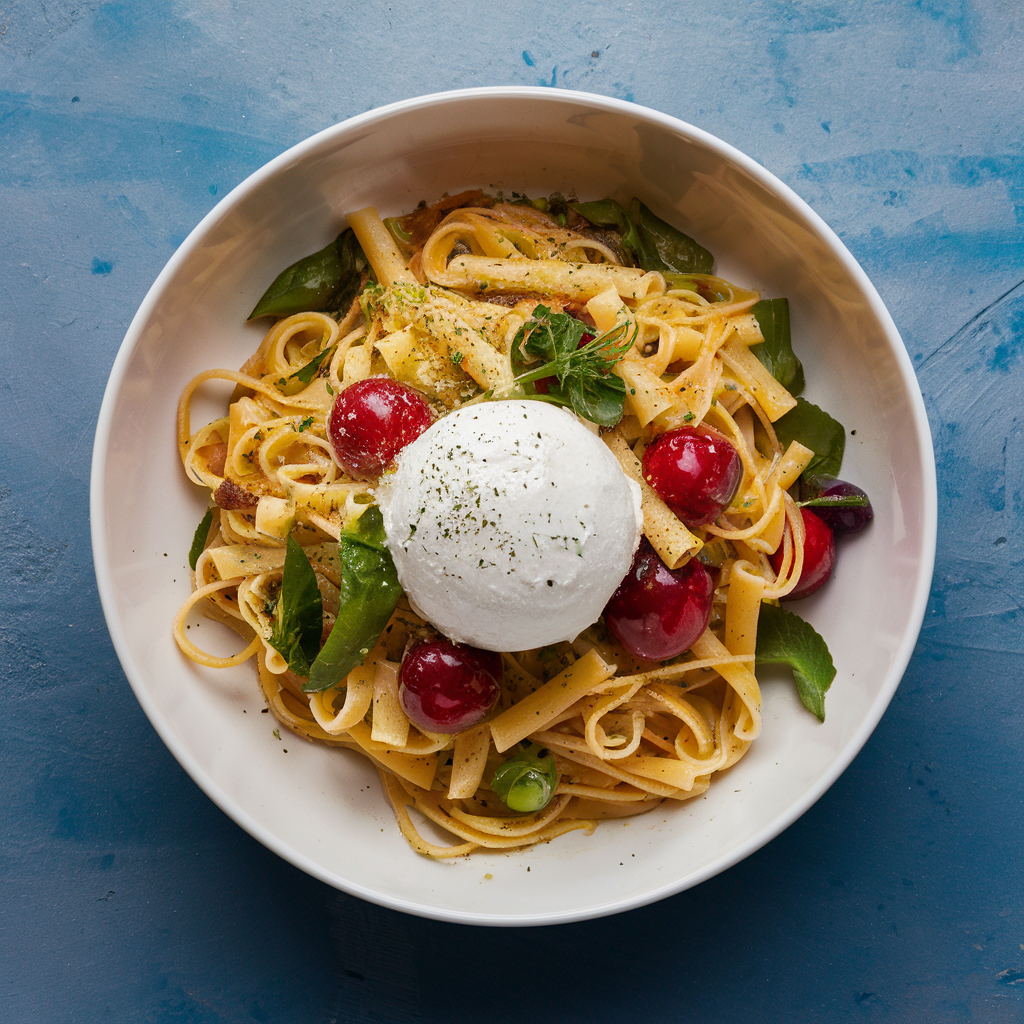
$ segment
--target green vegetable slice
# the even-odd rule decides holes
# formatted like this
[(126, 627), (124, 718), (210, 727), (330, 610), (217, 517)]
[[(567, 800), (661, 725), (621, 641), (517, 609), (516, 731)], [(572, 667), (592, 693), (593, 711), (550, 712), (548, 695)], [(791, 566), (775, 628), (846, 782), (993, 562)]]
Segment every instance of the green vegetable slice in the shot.
[(500, 765), (494, 772), (491, 779), (491, 788), (509, 809), (522, 813), (534, 813), (544, 808), (552, 799), (558, 784), (558, 774), (553, 756), (547, 755), (537, 743), (531, 743), (514, 756)]
[(788, 664), (792, 669), (799, 696), (804, 706), (822, 722), (825, 718), (825, 695), (836, 673), (832, 657), (824, 640), (810, 624), (797, 615), (778, 606), (765, 603), (760, 608), (755, 658), (757, 664)]
[(802, 474), (802, 478), (812, 482), (819, 477), (839, 477), (845, 446), (845, 428), (822, 409), (802, 398), (797, 398), (797, 405), (774, 424), (778, 438), (785, 449), (794, 439), (809, 448), (815, 455)]
[(378, 550), (359, 540), (343, 535), (338, 544), (341, 583), (338, 615), (327, 641), (310, 667), (304, 692), (319, 692), (337, 684), (368, 655), (391, 617), (402, 591), (392, 559), (386, 550)]
[(348, 305), (358, 291), (367, 262), (353, 231), (347, 228), (337, 238), (322, 249), (292, 264), (277, 276), (250, 314), (249, 320), (268, 315), (282, 318), (299, 312), (335, 309)]
[(751, 310), (758, 321), (765, 341), (752, 347), (751, 351), (779, 383), (793, 395), (799, 395), (806, 384), (802, 364), (793, 351), (791, 341), (789, 306), (786, 297), (758, 301)]
[(195, 531), (189, 554), (189, 564), (191, 569), (195, 571), (198, 559), (205, 548), (212, 524), (213, 514), (213, 508), (209, 508), (206, 512)]
[(292, 672), (300, 676), (308, 676), (310, 665), (317, 656), (320, 648), (323, 618), (322, 601), (315, 573), (305, 553), (293, 536), (289, 535), (284, 564), (282, 584), (276, 608), (274, 626), (269, 642), (286, 660)]

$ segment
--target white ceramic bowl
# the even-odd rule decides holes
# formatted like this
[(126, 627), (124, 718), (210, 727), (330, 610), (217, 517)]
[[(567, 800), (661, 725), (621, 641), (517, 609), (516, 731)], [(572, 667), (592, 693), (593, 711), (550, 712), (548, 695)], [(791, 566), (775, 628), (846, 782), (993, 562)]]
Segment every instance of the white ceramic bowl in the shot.
[[(705, 880), (759, 848), (802, 814), (845, 769), (879, 721), (908, 662), (922, 621), (934, 557), (936, 510), (933, 456), (923, 403), (904, 346), (873, 286), (837, 237), (800, 198), (752, 160), (697, 128), (629, 103), (582, 93), (526, 88), (496, 88), (437, 94), (384, 107), (327, 129), (284, 153), (244, 181), (204, 218), (160, 274), (131, 325), (112, 370), (98, 424), (92, 475), (92, 533), (99, 590), (113, 642), (136, 695), (160, 736), (195, 781), (245, 830), (292, 863), (346, 892), (410, 913), (475, 924), (545, 924), (591, 918), (646, 904)], [(373, 203), (387, 216), (460, 189), (480, 186), (543, 195), (557, 190), (587, 198), (636, 196), (715, 252), (720, 275), (790, 300), (795, 347), (807, 370), (807, 397), (825, 407), (851, 431), (842, 475), (867, 489), (877, 514), (870, 531), (842, 543), (835, 581), (799, 608), (828, 641), (838, 667), (823, 725), (800, 707), (790, 681), (764, 673), (764, 732), (747, 756), (701, 798), (514, 854), (482, 854), (442, 864), (415, 855), (400, 836), (371, 766), (352, 753), (311, 745), (284, 731), (276, 739), (250, 665), (227, 671), (205, 671), (183, 658), (172, 640), (171, 619), (189, 589), (186, 552), (208, 496), (183, 477), (174, 442), (175, 405), (182, 386), (202, 368), (240, 366), (257, 345), (263, 328), (244, 325), (247, 312), (280, 269), (335, 237), (347, 212)], [(238, 643), (223, 627), (205, 622), (198, 639), (227, 652)], [(214, 417), (216, 404), (195, 407), (193, 423)]]

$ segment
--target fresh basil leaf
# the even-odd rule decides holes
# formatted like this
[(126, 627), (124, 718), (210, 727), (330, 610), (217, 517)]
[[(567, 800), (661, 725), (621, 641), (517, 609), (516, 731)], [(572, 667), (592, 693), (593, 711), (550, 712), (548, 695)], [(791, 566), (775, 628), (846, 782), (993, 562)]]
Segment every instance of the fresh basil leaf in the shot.
[(212, 524), (213, 508), (209, 508), (206, 512), (195, 531), (189, 554), (189, 564), (191, 569), (195, 571), (198, 559), (205, 548)]
[(384, 531), (382, 515), (378, 507), (373, 505), (360, 515), (353, 524), (342, 529), (341, 537), (380, 552), (386, 552), (386, 536)]
[(837, 673), (826, 643), (810, 624), (795, 614), (775, 605), (762, 604), (759, 615), (755, 658), (756, 664), (788, 664), (792, 669), (799, 696), (804, 706), (822, 722), (825, 718), (825, 695)]
[(751, 347), (751, 351), (779, 383), (793, 395), (799, 395), (805, 384), (803, 366), (792, 350), (788, 300), (784, 298), (758, 301), (751, 309), (758, 322), (765, 340), (761, 343)]
[(303, 688), (303, 692), (318, 692), (336, 685), (369, 654), (389, 620), (402, 592), (391, 556), (386, 550), (380, 551), (343, 536), (339, 542), (340, 584), (339, 607), (336, 621), (326, 642), (310, 668), (309, 677)]
[(845, 446), (845, 430), (842, 425), (823, 410), (802, 398), (797, 398), (797, 406), (774, 423), (779, 440), (785, 449), (794, 439), (816, 453), (802, 475), (802, 479), (813, 480), (820, 477), (839, 477)]
[(599, 200), (582, 203), (569, 203), (570, 208), (594, 225), (605, 227), (613, 227), (623, 234), (632, 226), (628, 216), (622, 206), (615, 200), (609, 199)]
[(642, 248), (637, 229), (630, 217), (618, 202), (612, 199), (605, 199), (586, 203), (575, 203), (569, 204), (572, 209), (595, 226), (614, 228), (620, 235), (622, 247), (631, 258), (633, 263), (637, 262), (641, 255)]
[(322, 310), (343, 305), (343, 295), (348, 294), (348, 304), (357, 292), (361, 282), (362, 269), (368, 264), (350, 227), (322, 249), (292, 264), (277, 276), (250, 314), (249, 320), (268, 315), (282, 318), (299, 312)]
[(276, 608), (276, 617), (269, 643), (285, 658), (291, 671), (300, 676), (307, 676), (312, 662), (319, 653), (323, 621), (322, 601), (315, 573), (305, 553), (293, 536), (288, 536), (281, 589)]
[(639, 236), (640, 250), (639, 264), (643, 269), (680, 274), (711, 274), (714, 264), (714, 256), (693, 239), (654, 215), (643, 203), (634, 198), (630, 210), (630, 216)]
[(341, 285), (331, 300), (328, 307), (336, 319), (342, 319), (347, 312), (353, 300), (363, 287), (366, 274), (373, 278), (373, 272), (352, 229), (346, 229), (336, 241), (341, 268)]

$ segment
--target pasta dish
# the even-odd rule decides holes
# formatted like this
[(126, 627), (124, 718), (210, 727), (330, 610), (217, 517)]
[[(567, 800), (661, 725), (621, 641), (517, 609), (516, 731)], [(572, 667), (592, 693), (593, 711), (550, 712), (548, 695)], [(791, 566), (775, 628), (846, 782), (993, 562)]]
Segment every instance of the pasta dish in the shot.
[[(238, 370), (211, 368), (194, 377), (181, 396), (176, 434), (186, 475), (213, 495), (192, 549), (193, 588), (173, 623), (180, 650), (200, 666), (229, 667), (254, 659), (265, 702), (282, 725), (308, 740), (355, 750), (376, 766), (402, 833), (416, 851), (435, 858), (517, 848), (700, 795), (756, 741), (763, 721), (755, 663), (790, 662), (804, 703), (819, 717), (834, 670), (821, 637), (779, 603), (815, 590), (831, 573), (838, 517), (870, 518), (864, 495), (837, 476), (843, 429), (801, 397), (802, 372), (789, 344), (788, 306), (713, 275), (711, 254), (640, 204), (495, 197), (474, 190), (384, 221), (372, 207), (348, 215), (348, 228), (329, 246), (283, 271), (253, 313), (275, 319), (257, 349)], [(185, 633), (195, 610), (231, 626), (244, 646), (229, 658), (203, 652)], [(194, 428), (190, 415), (192, 396), (211, 379), (235, 385), (223, 417)], [(522, 525), (560, 517), (580, 526), (549, 528)], [(539, 454), (519, 457), (527, 436)]]

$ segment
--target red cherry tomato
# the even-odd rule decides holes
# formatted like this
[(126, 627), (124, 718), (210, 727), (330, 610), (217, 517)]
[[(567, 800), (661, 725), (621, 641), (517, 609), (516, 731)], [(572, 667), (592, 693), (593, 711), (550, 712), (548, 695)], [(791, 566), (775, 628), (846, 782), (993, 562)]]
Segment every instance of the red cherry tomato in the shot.
[(401, 450), (431, 425), (432, 415), (429, 406), (418, 392), (387, 377), (373, 377), (356, 382), (337, 395), (327, 423), (328, 436), (337, 462), (349, 473), (358, 477), (372, 477), (380, 475)]
[(687, 526), (696, 527), (712, 522), (732, 500), (742, 478), (742, 462), (734, 446), (720, 434), (705, 427), (685, 427), (659, 435), (645, 451), (643, 459), (643, 474), (648, 483)]
[(458, 733), (480, 722), (499, 699), (503, 672), (500, 654), (442, 639), (417, 643), (406, 653), (399, 671), (399, 700), (406, 714), (413, 723), (429, 731), (446, 734)]
[[(805, 534), (803, 567), (799, 581), (793, 591), (781, 600), (796, 600), (810, 595), (823, 586), (831, 576), (834, 566), (836, 554), (836, 547), (833, 532), (820, 517), (805, 507), (801, 512), (803, 518)], [(775, 572), (778, 573), (783, 560), (783, 549), (781, 545), (778, 550), (770, 556), (770, 561)]]
[(688, 650), (707, 628), (710, 618), (714, 587), (711, 577), (699, 561), (692, 559), (679, 569), (671, 570), (662, 562), (646, 539), (642, 539), (630, 570), (613, 595), (604, 611), (606, 625), (622, 646), (636, 657), (647, 660), (665, 660)]

